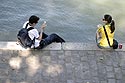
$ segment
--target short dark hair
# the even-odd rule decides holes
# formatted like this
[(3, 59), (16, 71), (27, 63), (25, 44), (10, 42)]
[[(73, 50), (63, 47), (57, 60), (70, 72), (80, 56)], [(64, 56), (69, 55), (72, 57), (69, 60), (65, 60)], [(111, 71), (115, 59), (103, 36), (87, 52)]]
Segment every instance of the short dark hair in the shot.
[(37, 23), (39, 19), (40, 18), (34, 15), (32, 15), (29, 19), (29, 23), (34, 24), (32, 23)]

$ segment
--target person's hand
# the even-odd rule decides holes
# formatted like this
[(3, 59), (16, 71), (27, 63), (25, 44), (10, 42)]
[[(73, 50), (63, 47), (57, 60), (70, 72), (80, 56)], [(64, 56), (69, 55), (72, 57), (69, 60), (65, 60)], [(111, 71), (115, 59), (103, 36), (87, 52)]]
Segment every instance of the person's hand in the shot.
[(46, 26), (46, 21), (44, 21), (43, 25), (42, 23), (41, 29), (44, 29), (47, 25)]
[(99, 28), (103, 26), (102, 24), (98, 24), (97, 27)]

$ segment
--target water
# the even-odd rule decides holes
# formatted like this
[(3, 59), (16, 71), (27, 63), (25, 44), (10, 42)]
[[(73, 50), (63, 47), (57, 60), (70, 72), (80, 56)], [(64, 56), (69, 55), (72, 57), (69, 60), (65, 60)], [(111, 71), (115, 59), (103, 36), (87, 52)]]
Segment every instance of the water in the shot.
[(39, 22), (36, 27), (38, 30), (43, 20), (47, 21), (47, 26), (45, 31), (47, 34), (56, 33), (62, 37), (68, 42), (95, 42), (95, 33), (97, 28), (95, 27), (99, 24), (102, 23), (101, 20), (104, 14), (111, 14), (114, 19), (116, 23), (116, 27), (115, 38), (118, 39), (119, 42), (124, 42), (125, 40), (125, 29), (124, 31), (125, 25), (125, 21), (124, 16), (125, 12), (124, 7), (125, 9), (125, 1), (123, 0), (1, 0), (0, 5), (0, 41), (15, 41), (17, 32), (20, 28), (22, 28), (23, 23), (28, 20), (28, 18), (32, 15), (36, 15), (40, 17), (41, 18)]

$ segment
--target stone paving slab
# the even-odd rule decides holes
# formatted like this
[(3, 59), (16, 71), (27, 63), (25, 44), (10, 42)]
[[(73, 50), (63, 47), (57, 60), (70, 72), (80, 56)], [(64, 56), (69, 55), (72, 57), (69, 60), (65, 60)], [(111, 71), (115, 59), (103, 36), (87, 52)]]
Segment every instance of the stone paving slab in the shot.
[[(111, 51), (101, 51), (101, 52), (97, 50), (97, 51), (72, 50), (56, 50), (48, 51), (50, 50), (44, 51), (46, 50), (40, 51), (31, 51), (25, 50), (21, 51), (21, 50), (15, 52), (15, 51), (0, 50), (0, 58), (1, 56), (0, 63), (0, 83), (124, 83), (125, 79), (125, 52)], [(2, 53), (6, 53), (6, 55), (4, 54)]]
[[(113, 51), (112, 49), (101, 49), (97, 47), (96, 43), (85, 43), (71, 42), (68, 42), (64, 43), (60, 44), (62, 43), (53, 43), (47, 46), (43, 49), (41, 50), (101, 50), (99, 51), (112, 50)], [(0, 42), (0, 49), (4, 50), (2, 49), (7, 50), (5, 49), (10, 50), (32, 50), (30, 49), (26, 49), (20, 46), (17, 42), (12, 41), (10, 42)], [(122, 45), (122, 49), (115, 49), (114, 51), (121, 51), (125, 51), (125, 43), (122, 43), (123, 47)]]
[[(53, 48), (55, 50), (52, 50), (52, 49), (51, 45), (55, 45), (53, 44), (52, 44), (47, 48), (51, 48), (49, 51), (46, 47), (44, 50), (22, 50), (8, 49), (4, 49), (8, 47), (6, 46), (12, 46), (12, 44), (5, 45), (0, 45), (1, 49), (0, 50), (0, 83), (125, 83), (125, 51), (120, 49), (116, 50), (97, 49), (97, 50), (93, 48), (95, 47), (89, 48), (87, 46), (87, 50), (81, 47), (89, 45), (87, 44), (82, 43), (80, 46), (80, 43), (73, 43), (75, 44), (68, 42), (70, 43), (60, 44), (56, 44), (58, 49)], [(73, 46), (75, 45), (79, 46), (77, 47)], [(93, 45), (91, 44), (91, 46), (95, 46)], [(61, 48), (61, 49), (58, 48), (62, 47)], [(67, 47), (70, 46), (72, 47)]]
[[(28, 48), (26, 49), (21, 46), (16, 42), (12, 42), (14, 41), (10, 42), (0, 42), (0, 49), (2, 49), (7, 50), (5, 49), (10, 50), (32, 50)], [(61, 50), (61, 43), (53, 43), (49, 45), (42, 50)]]

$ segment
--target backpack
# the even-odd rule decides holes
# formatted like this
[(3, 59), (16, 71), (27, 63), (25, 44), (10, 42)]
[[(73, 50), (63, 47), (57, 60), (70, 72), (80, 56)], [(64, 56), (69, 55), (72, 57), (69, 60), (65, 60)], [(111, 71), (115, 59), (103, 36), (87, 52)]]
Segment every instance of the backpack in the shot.
[(117, 49), (118, 47), (118, 41), (115, 39), (113, 39), (113, 46), (112, 44), (113, 49)]
[(25, 48), (31, 47), (34, 43), (35, 41), (35, 37), (32, 41), (28, 34), (28, 30), (29, 31), (35, 28), (31, 27), (27, 29), (27, 27), (29, 23), (27, 23), (25, 28), (20, 29), (17, 35), (17, 38), (20, 45)]

